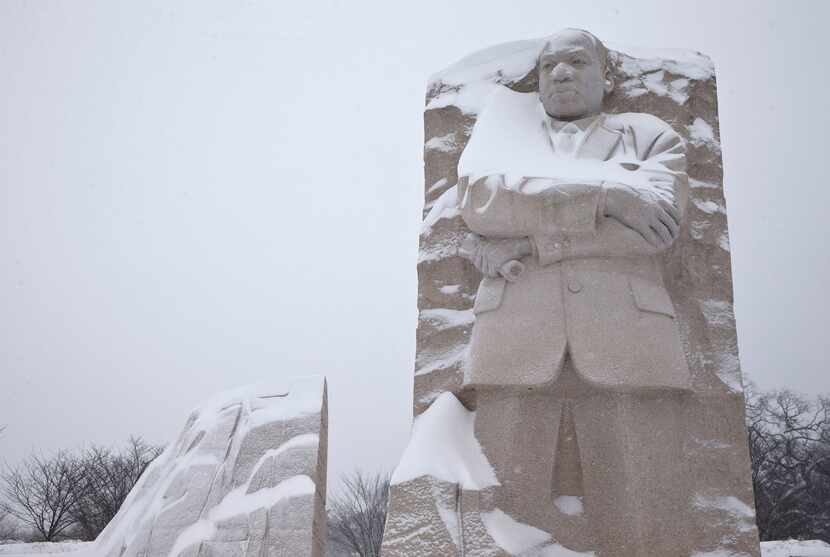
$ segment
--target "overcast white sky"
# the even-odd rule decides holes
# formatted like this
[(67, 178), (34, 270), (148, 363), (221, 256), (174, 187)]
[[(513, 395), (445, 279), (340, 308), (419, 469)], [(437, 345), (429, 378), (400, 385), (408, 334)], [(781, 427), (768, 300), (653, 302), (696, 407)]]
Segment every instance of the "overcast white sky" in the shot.
[(416, 255), (422, 195), (422, 111), (428, 75), (474, 50), (499, 42), (541, 36), (566, 26), (586, 27), (608, 42), (641, 46), (691, 48), (710, 54), (716, 62), (741, 356), (745, 373), (764, 388), (789, 387), (811, 393), (830, 393), (828, 361), (828, 235), (824, 225), (830, 199), (827, 172), (829, 2), (590, 2), (532, 1), (304, 2), (246, 1), (209, 2), (0, 0), (0, 425), (0, 460), (16, 461), (31, 450), (50, 451), (91, 442), (110, 444), (137, 433), (156, 443), (174, 439), (193, 405), (219, 390), (267, 378), (314, 373), (328, 375), (330, 387), (330, 476), (335, 478), (352, 469), (393, 469), (409, 435), (416, 315)]

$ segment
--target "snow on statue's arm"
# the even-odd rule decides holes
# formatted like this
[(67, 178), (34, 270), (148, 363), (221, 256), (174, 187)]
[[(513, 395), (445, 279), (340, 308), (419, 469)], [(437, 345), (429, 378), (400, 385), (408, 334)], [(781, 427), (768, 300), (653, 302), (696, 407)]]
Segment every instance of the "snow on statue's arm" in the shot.
[[(533, 170), (533, 174), (559, 177), (526, 177), (516, 172), (517, 166), (510, 168), (514, 173), (466, 174), (459, 179), (458, 196), (459, 208), (464, 221), (473, 232), (488, 238), (528, 238), (540, 263), (544, 265), (566, 259), (583, 257), (652, 255), (669, 247), (678, 234), (688, 188), (684, 141), (669, 125), (654, 117), (643, 113), (612, 116), (614, 124), (626, 129), (616, 154), (610, 160), (585, 159), (564, 161), (545, 153), (549, 166), (529, 165), (526, 156), (518, 168)], [(509, 168), (502, 157), (493, 156), (488, 161), (501, 159), (500, 163)], [(515, 150), (509, 159), (516, 160)]]
[(685, 158), (683, 141), (668, 124), (651, 114), (635, 113), (598, 116), (594, 125), (589, 128), (576, 156), (559, 156), (552, 148), (549, 135), (541, 119), (537, 94), (515, 93), (502, 86), (494, 91), (476, 122), (458, 165), (458, 208), (468, 228), (485, 238), (530, 238), (540, 262), (545, 265), (565, 258), (606, 254), (632, 255), (657, 252), (671, 245), (682, 210), (682, 188), (685, 184)]
[(508, 174), (489, 174), (480, 177), (470, 176), (461, 176), (458, 185), (458, 201), (461, 214), (465, 222), (471, 230), (482, 235), (505, 238), (531, 236), (542, 234), (593, 234), (596, 229), (596, 219), (602, 198), (602, 182), (587, 180), (576, 182), (554, 178), (524, 177), (511, 182)]
[(462, 216), (471, 230), (487, 237), (513, 238), (540, 234), (564, 232), (576, 234), (594, 232), (602, 189), (595, 161), (566, 160), (553, 154), (539, 116), (537, 95), (514, 92), (504, 87), (498, 87), (488, 100), (486, 109), (480, 115), (459, 161), (458, 204)]
[(686, 173), (685, 143), (681, 137), (662, 121), (648, 115), (627, 115), (647, 118), (661, 124), (656, 132), (654, 127), (636, 129), (630, 128), (626, 138), (631, 144), (628, 150), (631, 154), (626, 161), (621, 159), (616, 163), (631, 172), (631, 177), (602, 181), (602, 198), (598, 207), (596, 233), (571, 235), (562, 250), (563, 243), (557, 234), (534, 236), (535, 249), (543, 265), (563, 259), (588, 257), (654, 255), (670, 247), (678, 235), (684, 217), (688, 194), (688, 177)]

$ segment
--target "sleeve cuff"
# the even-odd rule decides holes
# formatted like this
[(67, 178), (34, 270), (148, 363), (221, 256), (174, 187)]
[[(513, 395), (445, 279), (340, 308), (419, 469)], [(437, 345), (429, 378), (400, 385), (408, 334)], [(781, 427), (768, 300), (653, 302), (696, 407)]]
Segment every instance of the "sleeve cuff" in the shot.
[(565, 240), (558, 236), (551, 236), (547, 235), (541, 236), (536, 235), (530, 238), (531, 243), (534, 255), (540, 265), (544, 266), (561, 261), (564, 257)]
[(556, 224), (561, 233), (568, 236), (572, 235), (591, 234), (595, 232), (600, 211), (604, 211), (605, 197), (605, 189), (602, 185), (595, 184), (571, 188), (561, 198), (554, 196), (549, 200), (550, 214), (545, 220)]

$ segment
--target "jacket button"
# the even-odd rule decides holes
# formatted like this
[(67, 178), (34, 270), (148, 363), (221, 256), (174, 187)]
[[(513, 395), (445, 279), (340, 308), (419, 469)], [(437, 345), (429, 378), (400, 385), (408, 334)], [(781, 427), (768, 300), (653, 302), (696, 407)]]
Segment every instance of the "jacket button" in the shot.
[(582, 290), (582, 286), (580, 282), (574, 279), (570, 279), (568, 283), (568, 289), (570, 292), (575, 294), (580, 292)]

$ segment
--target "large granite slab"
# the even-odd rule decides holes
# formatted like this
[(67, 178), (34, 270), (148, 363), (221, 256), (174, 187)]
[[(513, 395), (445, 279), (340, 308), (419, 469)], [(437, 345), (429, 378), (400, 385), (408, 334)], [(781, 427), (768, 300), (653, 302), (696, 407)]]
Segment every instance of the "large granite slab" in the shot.
[(145, 471), (116, 516), (94, 543), (91, 552), (100, 557), (251, 556), (297, 556), (320, 557), (324, 554), (327, 447), (327, 399), (325, 379), (318, 377), (293, 380), (284, 387), (249, 386), (223, 393), (206, 402), (191, 413), (181, 434)]

